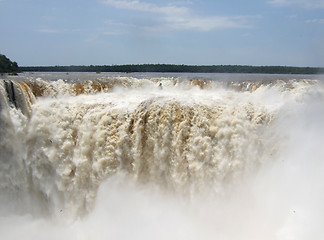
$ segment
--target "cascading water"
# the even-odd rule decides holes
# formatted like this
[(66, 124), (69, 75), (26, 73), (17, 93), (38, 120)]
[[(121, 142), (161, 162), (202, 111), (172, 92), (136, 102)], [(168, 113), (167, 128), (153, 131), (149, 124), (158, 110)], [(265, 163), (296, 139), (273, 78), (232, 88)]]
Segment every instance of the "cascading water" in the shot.
[[(324, 180), (319, 172), (324, 166), (323, 137), (321, 127), (324, 91), (322, 83), (315, 80), (232, 81), (184, 80), (180, 78), (141, 78), (108, 76), (98, 80), (81, 81), (76, 79), (51, 81), (25, 77), (16, 81), (7, 79), (0, 82), (0, 228), (6, 239), (15, 239), (20, 236), (12, 229), (19, 227), (27, 239), (41, 238), (56, 231), (55, 239), (124, 239), (128, 238), (195, 239), (303, 239), (307, 236), (317, 240), (324, 236), (319, 231), (323, 224), (321, 201), (324, 197)], [(302, 191), (306, 191), (308, 197), (303, 197)], [(27, 229), (33, 229), (29, 235)]]

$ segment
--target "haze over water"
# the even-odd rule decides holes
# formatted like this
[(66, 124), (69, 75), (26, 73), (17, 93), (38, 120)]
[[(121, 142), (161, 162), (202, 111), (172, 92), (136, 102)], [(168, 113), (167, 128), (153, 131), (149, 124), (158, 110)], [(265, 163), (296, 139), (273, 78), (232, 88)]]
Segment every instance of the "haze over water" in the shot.
[(302, 76), (292, 75), (222, 74), (176, 74), (142, 73), (132, 74), (112, 73), (108, 74), (80, 73), (25, 73), (15, 77), (1, 77), (0, 85), (0, 230), (2, 239), (220, 239), (275, 239), (282, 240), (323, 239), (324, 215), (324, 147), (324, 96), (323, 75)]

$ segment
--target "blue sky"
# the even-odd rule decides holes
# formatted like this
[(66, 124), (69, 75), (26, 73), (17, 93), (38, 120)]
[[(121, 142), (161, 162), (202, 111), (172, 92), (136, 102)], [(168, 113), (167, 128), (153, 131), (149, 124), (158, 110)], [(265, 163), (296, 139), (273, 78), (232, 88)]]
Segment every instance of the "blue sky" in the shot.
[(243, 1), (225, 0), (170, 0), (53, 0), (0, 0), (0, 52), (16, 62), (21, 66), (42, 65), (78, 65), (160, 63), (207, 65), (229, 64), (256, 65), (324, 66), (324, 0), (247, 0)]

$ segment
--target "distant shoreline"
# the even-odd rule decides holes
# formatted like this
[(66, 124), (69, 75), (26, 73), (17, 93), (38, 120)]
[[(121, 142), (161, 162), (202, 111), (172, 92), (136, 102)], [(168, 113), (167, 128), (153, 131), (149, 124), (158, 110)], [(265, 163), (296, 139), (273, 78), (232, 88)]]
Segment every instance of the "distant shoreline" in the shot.
[(100, 65), (78, 66), (74, 65), (66, 66), (29, 66), (19, 67), (21, 71), (26, 72), (98, 72), (123, 72), (127, 73), (138, 72), (162, 72), (185, 73), (247, 73), (270, 74), (324, 74), (324, 68), (310, 67), (303, 67), (281, 66), (259, 66), (237, 65), (185, 65), (163, 64), (136, 64), (132, 65), (131, 64), (127, 65)]

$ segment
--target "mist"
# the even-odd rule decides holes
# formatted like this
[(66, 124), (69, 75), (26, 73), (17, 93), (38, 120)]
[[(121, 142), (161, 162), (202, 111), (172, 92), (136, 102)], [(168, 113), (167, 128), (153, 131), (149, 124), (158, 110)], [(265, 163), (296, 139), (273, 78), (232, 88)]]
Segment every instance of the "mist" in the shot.
[[(248, 239), (282, 240), (295, 239), (323, 239), (324, 193), (323, 156), (324, 131), (322, 125), (324, 121), (323, 85), (315, 81), (296, 81), (255, 84), (249, 83), (236, 83), (232, 86), (216, 83), (176, 82), (163, 78), (163, 91), (157, 88), (161, 80), (136, 80), (130, 89), (118, 87), (107, 92), (94, 93), (90, 91), (73, 97), (71, 83), (56, 82), (30, 105), (31, 114), (22, 108), (11, 107), (2, 84), (1, 91), (1, 166), (2, 176), (0, 206), (0, 230), (2, 239), (201, 239), (243, 240)], [(15, 83), (16, 99), (27, 95), (19, 95), (19, 85)]]

